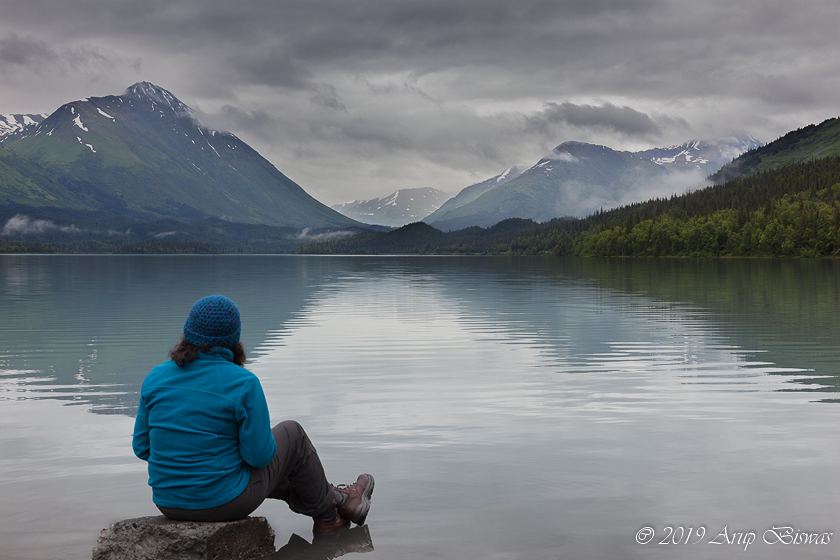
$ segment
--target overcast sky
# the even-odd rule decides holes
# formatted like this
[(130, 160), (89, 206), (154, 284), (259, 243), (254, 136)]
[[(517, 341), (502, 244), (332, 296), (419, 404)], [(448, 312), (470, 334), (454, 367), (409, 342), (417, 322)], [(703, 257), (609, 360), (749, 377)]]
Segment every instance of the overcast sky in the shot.
[(736, 134), (751, 134), (766, 143), (792, 129), (840, 115), (840, 3), (836, 0), (673, 0), (0, 0), (0, 113), (50, 113), (63, 103), (88, 97), (119, 94), (136, 81), (149, 81), (166, 89), (199, 112), (205, 125), (237, 134), (315, 197), (327, 204), (387, 195), (399, 189), (430, 186), (454, 193), (518, 163), (532, 165), (555, 146), (571, 139), (629, 151)]

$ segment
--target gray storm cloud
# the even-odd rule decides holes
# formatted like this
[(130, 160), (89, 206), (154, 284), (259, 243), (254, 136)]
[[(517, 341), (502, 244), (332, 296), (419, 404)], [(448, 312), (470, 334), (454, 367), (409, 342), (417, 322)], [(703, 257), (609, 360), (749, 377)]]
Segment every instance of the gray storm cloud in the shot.
[(593, 0), (253, 0), (247, 2), (191, 0), (32, 0), (5, 3), (0, 21), (0, 113), (49, 113), (65, 102), (90, 96), (117, 94), (136, 81), (150, 81), (169, 90), (200, 113), (206, 124), (236, 133), (323, 203), (375, 198), (405, 188), (432, 186), (453, 193), (516, 162), (534, 162), (563, 141), (574, 140), (606, 145), (619, 150), (637, 150), (735, 134), (750, 134), (767, 142), (797, 127), (837, 116), (836, 92), (840, 89), (840, 57), (826, 55), (840, 50), (840, 4), (834, 0), (789, 1)]
[(1, 67), (36, 65), (52, 61), (58, 59), (58, 55), (52, 50), (46, 42), (30, 37), (22, 37), (14, 33), (0, 37), (0, 63)]
[(634, 137), (657, 139), (662, 136), (662, 128), (648, 115), (627, 106), (620, 107), (608, 102), (603, 103), (599, 106), (585, 104), (579, 105), (568, 102), (559, 103), (548, 102), (540, 113), (526, 117), (526, 129), (535, 131), (545, 134), (549, 132), (551, 125), (566, 124), (580, 128), (606, 129), (619, 134)]

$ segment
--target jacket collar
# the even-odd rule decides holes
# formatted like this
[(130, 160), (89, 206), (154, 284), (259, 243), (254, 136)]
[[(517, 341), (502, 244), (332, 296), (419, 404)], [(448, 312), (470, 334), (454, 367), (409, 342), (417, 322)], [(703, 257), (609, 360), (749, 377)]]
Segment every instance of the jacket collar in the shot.
[(217, 346), (210, 349), (206, 352), (199, 351), (199, 356), (206, 356), (208, 357), (213, 356), (213, 357), (217, 356), (221, 357), (230, 362), (233, 362), (234, 356), (232, 351), (228, 348)]

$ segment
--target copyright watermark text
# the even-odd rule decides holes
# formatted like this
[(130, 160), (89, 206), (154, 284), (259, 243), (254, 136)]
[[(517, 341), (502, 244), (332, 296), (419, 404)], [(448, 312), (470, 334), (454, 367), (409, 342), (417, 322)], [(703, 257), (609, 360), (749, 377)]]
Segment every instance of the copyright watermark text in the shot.
[(791, 526), (774, 526), (762, 533), (751, 530), (734, 530), (725, 525), (718, 533), (708, 532), (705, 526), (694, 527), (672, 526), (667, 526), (658, 531), (654, 527), (646, 526), (638, 530), (635, 537), (637, 543), (645, 545), (649, 544), (664, 545), (694, 545), (699, 544), (722, 545), (734, 545), (742, 548), (746, 551), (749, 546), (759, 541), (769, 545), (829, 545), (834, 532), (817, 532), (801, 530)]

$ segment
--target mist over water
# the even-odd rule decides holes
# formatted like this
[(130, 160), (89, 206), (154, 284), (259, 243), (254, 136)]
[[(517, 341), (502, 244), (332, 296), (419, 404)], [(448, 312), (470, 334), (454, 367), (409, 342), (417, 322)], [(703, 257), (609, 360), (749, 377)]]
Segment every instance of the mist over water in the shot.
[[(813, 533), (838, 529), (840, 494), (834, 482), (840, 452), (836, 430), (840, 409), (833, 401), (840, 360), (837, 265), (833, 261), (362, 257), (231, 257), (1, 256), (0, 265), (0, 493), (0, 541), (10, 558), (88, 558), (99, 530), (118, 519), (157, 514), (145, 481), (145, 464), (131, 455), (130, 440), (137, 395), (144, 376), (177, 340), (190, 306), (203, 295), (222, 292), (240, 305), (250, 369), (262, 379), (273, 421), (300, 420), (315, 444), (332, 483), (351, 482), (359, 472), (372, 472), (378, 481), (368, 525), (375, 550), (368, 558), (732, 558), (836, 557), (838, 542), (796, 548), (762, 542), (764, 531), (782, 524)], [(270, 520), (280, 547), (296, 534), (311, 541), (311, 522), (273, 501), (256, 511)], [(724, 528), (758, 535), (750, 547), (709, 544)], [(668, 526), (693, 530), (689, 544), (659, 545)], [(635, 535), (646, 526), (655, 530), (655, 541), (639, 545)], [(706, 531), (701, 543), (693, 544), (700, 526)]]

